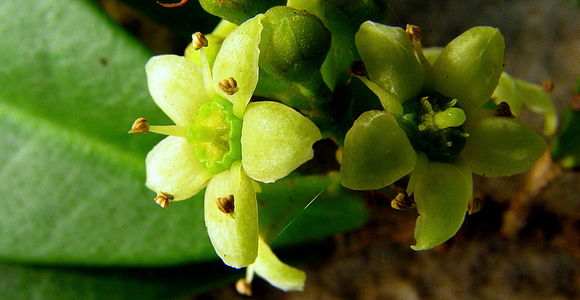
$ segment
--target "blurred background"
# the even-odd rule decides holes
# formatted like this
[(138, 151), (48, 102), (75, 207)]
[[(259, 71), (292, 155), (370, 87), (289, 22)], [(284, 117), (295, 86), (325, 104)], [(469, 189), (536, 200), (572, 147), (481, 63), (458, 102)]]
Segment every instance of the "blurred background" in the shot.
[[(204, 12), (194, 0), (179, 8), (164, 8), (149, 0), (47, 0), (28, 2), (5, 0), (0, 4), (0, 125), (0, 195), (0, 299), (245, 299), (234, 289), (234, 281), (244, 274), (221, 265), (209, 244), (203, 223), (201, 196), (162, 210), (152, 200), (154, 195), (144, 187), (144, 157), (161, 136), (127, 136), (126, 131), (135, 118), (145, 116), (160, 124), (169, 122), (153, 103), (147, 91), (144, 64), (153, 54), (182, 54), (194, 31), (210, 32), (219, 19)], [(282, 293), (260, 279), (253, 281), (254, 299), (579, 299), (580, 293), (578, 262), (580, 255), (580, 175), (578, 168), (564, 169), (547, 153), (529, 172), (511, 177), (485, 178), (475, 175), (474, 188), (481, 208), (467, 218), (461, 230), (452, 240), (433, 250), (418, 253), (410, 249), (417, 212), (393, 210), (390, 205), (391, 195), (380, 191), (361, 193), (339, 193), (331, 176), (295, 176), (274, 187), (265, 187), (259, 205), (273, 209), (262, 217), (281, 259), (307, 272), (305, 292)], [(554, 83), (553, 97), (560, 117), (578, 115), (579, 103), (577, 88), (580, 71), (580, 9), (576, 0), (433, 0), (389, 0), (388, 25), (416, 24), (424, 29), (424, 46), (442, 46), (473, 25), (489, 25), (499, 28), (506, 38), (505, 70), (514, 77), (538, 83), (549, 79)], [(525, 111), (523, 121), (541, 133), (543, 121), (540, 115)], [(567, 133), (577, 147), (580, 136), (577, 130), (569, 132), (562, 127), (557, 137)], [(321, 191), (321, 196), (307, 211), (302, 208)], [(555, 138), (547, 138), (553, 146)]]

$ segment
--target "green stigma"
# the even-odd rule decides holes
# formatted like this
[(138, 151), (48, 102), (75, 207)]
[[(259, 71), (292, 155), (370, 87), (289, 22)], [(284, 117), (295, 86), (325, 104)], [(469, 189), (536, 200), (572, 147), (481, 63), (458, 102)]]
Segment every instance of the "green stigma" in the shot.
[(404, 113), (397, 121), (406, 134), (415, 150), (425, 153), (431, 161), (448, 162), (454, 161), (463, 148), (468, 134), (464, 133), (462, 126), (466, 119), (463, 109), (456, 107), (457, 100), (446, 97), (436, 92), (430, 92), (407, 101), (403, 105)]
[(242, 120), (238, 119), (233, 113), (233, 106), (229, 101), (220, 97), (204, 104), (200, 107), (197, 115), (192, 123), (189, 127), (186, 135), (187, 139), (194, 147), (195, 156), (200, 163), (213, 173), (218, 173), (230, 168), (233, 162), (241, 159), (241, 138)]

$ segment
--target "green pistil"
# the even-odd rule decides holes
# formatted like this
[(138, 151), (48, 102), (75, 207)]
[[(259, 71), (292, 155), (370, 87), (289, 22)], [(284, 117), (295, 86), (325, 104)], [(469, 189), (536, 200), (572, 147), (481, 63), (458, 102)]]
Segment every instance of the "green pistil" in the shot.
[(213, 172), (218, 173), (229, 168), (233, 163), (241, 158), (241, 135), (242, 121), (234, 116), (231, 103), (227, 100), (220, 97), (204, 104), (200, 107), (198, 113), (193, 122), (188, 128), (187, 139), (194, 147), (195, 155), (199, 162)]
[(449, 162), (454, 161), (465, 145), (467, 134), (463, 132), (462, 126), (466, 119), (464, 111), (460, 108), (456, 107), (457, 100), (448, 98), (436, 92), (432, 92), (407, 101), (403, 104), (404, 108), (404, 113), (402, 117), (398, 119), (399, 124), (406, 133), (415, 150), (424, 152), (431, 161)]

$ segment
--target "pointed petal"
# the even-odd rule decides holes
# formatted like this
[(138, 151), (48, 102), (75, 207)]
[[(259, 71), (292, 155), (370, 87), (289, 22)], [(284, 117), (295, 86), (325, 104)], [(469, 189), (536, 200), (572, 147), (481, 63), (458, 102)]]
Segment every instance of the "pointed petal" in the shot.
[(523, 102), (521, 97), (517, 97), (516, 88), (516, 84), (514, 78), (505, 72), (503, 72), (500, 78), (497, 86), (493, 93), (492, 97), (497, 105), (502, 102), (507, 102), (513, 115), (519, 116), (522, 110)]
[(392, 115), (383, 111), (369, 111), (362, 114), (354, 123), (353, 127), (347, 132), (345, 140), (341, 171), (342, 177), (342, 184), (350, 189), (361, 190), (377, 189), (391, 184), (410, 172), (414, 168), (416, 160), (416, 153), (403, 131), (399, 126)]
[[(258, 250), (258, 220), (256, 195), (253, 188), (252, 180), (245, 175), (238, 161), (232, 165), (231, 169), (215, 175), (206, 188), (204, 211), (205, 215), (205, 222), (211, 242), (216, 252), (226, 265), (236, 268), (248, 266), (255, 261)], [(233, 195), (232, 199), (234, 207), (232, 213), (226, 213), (218, 208), (218, 198), (227, 197)]]
[(167, 193), (173, 196), (175, 200), (181, 200), (190, 198), (204, 188), (207, 182), (212, 175), (208, 170), (201, 166), (195, 157), (193, 147), (184, 138), (171, 136), (164, 139), (149, 152), (146, 159), (146, 171), (147, 173), (146, 186), (155, 191)]
[(433, 65), (443, 50), (443, 48), (441, 47), (429, 47), (423, 49), (423, 53), (428, 62), (432, 65)]
[(414, 54), (410, 40), (405, 32), (402, 28), (388, 26), (377, 23), (367, 21), (361, 25), (359, 30), (355, 36), (356, 46), (365, 65), (370, 78), (373, 81), (386, 91), (393, 94), (400, 99), (404, 101), (409, 99), (417, 95), (423, 86), (424, 74), (423, 69), (421, 65)]
[[(231, 32), (225, 39), (214, 63), (213, 74), (214, 86), (219, 94), (231, 101), (234, 105), (234, 112), (237, 117), (241, 119), (245, 110), (247, 104), (252, 96), (258, 81), (259, 44), (261, 39), (261, 32), (263, 28), (261, 21), (264, 15), (258, 15), (242, 24)], [(227, 95), (217, 88), (219, 82), (230, 77), (234, 78), (237, 82), (239, 89), (234, 95)]]
[(433, 66), (434, 72), (435, 90), (449, 97), (457, 98), (463, 108), (478, 107), (489, 100), (498, 83), (503, 67), (505, 45), (503, 36), (497, 29), (490, 27), (474, 27), (463, 33), (448, 44), (439, 56)]
[(463, 222), (465, 216), (468, 203), (471, 198), (471, 193), (472, 189), (470, 176), (468, 177), (469, 170), (462, 166), (452, 164), (428, 161), (430, 162), (421, 168), (416, 168), (410, 176), (416, 182), (414, 192), (414, 196), (419, 216), (416, 223), (415, 232), (416, 244), (410, 247), (415, 250), (426, 250), (440, 245), (452, 237), (459, 229)]
[(494, 116), (492, 111), (484, 109), (470, 111), (463, 130), (469, 134), (465, 147), (461, 152), (461, 156), (470, 166), (473, 172), (485, 176), (510, 176), (525, 171), (546, 151), (546, 141), (534, 131), (516, 119)]
[(313, 122), (288, 106), (279, 103), (267, 101), (262, 101), (249, 104), (243, 121), (241, 142), (242, 146), (242, 163), (245, 171), (252, 179), (264, 182), (272, 182), (285, 176), (313, 157), (312, 144), (321, 138), (321, 133)]
[(300, 270), (292, 267), (280, 261), (267, 244), (260, 237), (259, 242), (258, 256), (252, 267), (256, 273), (267, 281), (272, 285), (284, 291), (302, 291), (303, 289), (306, 278), (306, 274)]
[(198, 108), (208, 100), (204, 87), (201, 70), (192, 62), (183, 57), (172, 55), (159, 55), (151, 58), (147, 63), (146, 68), (149, 90), (156, 104), (178, 125), (186, 125), (190, 123)]
[(517, 95), (521, 98), (523, 103), (532, 111), (539, 114), (544, 114), (544, 135), (553, 135), (557, 128), (557, 116), (554, 103), (550, 97), (540, 85), (535, 84), (518, 79), (515, 79), (516, 91)]

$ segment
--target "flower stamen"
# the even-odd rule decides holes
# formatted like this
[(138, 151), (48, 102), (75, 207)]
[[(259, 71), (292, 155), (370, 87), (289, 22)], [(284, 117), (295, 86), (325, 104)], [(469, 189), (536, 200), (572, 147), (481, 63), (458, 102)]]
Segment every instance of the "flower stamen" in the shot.
[(228, 95), (232, 95), (236, 93), (239, 89), (237, 82), (234, 78), (230, 77), (223, 80), (218, 83), (218, 87), (225, 93)]
[(186, 138), (187, 134), (187, 128), (186, 126), (174, 125), (165, 125), (163, 126), (158, 125), (154, 126), (149, 126), (149, 131), (152, 132), (156, 133), (170, 136), (174, 136)]
[(169, 202), (173, 200), (174, 198), (173, 196), (167, 193), (163, 192), (159, 192), (155, 198), (154, 199), (155, 202), (163, 208), (167, 208), (169, 206)]
[(512, 114), (511, 109), (508, 103), (506, 102), (501, 102), (501, 103), (497, 105), (495, 111), (494, 115), (500, 117), (505, 117), (513, 119), (516, 117)]
[(144, 133), (149, 132), (150, 128), (148, 121), (146, 118), (137, 118), (132, 125), (130, 130), (127, 132), (131, 134), (136, 133)]
[(246, 296), (252, 296), (252, 291), (251, 284), (244, 278), (240, 278), (236, 283), (235, 288), (236, 286), (236, 291), (240, 294)]
[(192, 44), (195, 50), (199, 50), (204, 47), (208, 47), (208, 41), (206, 37), (200, 32), (195, 32), (197, 33), (192, 34)]
[(396, 197), (391, 201), (391, 207), (398, 210), (406, 210), (415, 207), (415, 203), (413, 199), (413, 196), (408, 196), (406, 193), (402, 192), (398, 193)]
[(220, 197), (216, 199), (216, 203), (219, 210), (224, 213), (227, 214), (233, 214), (235, 210), (234, 197), (234, 195), (229, 194), (231, 195), (229, 195), (225, 197)]

